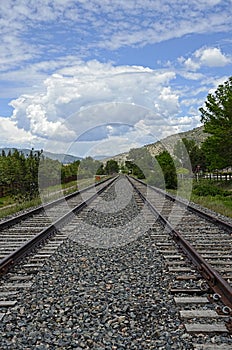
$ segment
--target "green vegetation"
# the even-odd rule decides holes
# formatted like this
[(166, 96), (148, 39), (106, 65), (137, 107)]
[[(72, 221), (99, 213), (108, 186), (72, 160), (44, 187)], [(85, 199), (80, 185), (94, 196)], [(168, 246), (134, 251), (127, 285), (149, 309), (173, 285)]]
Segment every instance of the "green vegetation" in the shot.
[(192, 189), (191, 200), (196, 203), (227, 216), (232, 217), (232, 181), (225, 181), (216, 181), (216, 179), (208, 180), (201, 177), (206, 169), (211, 172), (215, 172), (219, 174), (230, 175), (224, 168), (232, 167), (232, 76), (223, 84), (218, 86), (217, 90), (212, 94), (208, 94), (204, 107), (200, 108), (201, 116), (201, 120), (204, 125), (204, 132), (210, 135), (201, 143), (201, 147), (197, 146), (193, 140), (188, 140), (184, 139), (176, 145), (174, 149), (175, 161), (177, 168), (177, 173), (183, 178), (179, 183), (178, 193), (182, 193), (185, 198), (184, 179), (187, 175), (184, 174), (184, 168), (199, 175), (198, 181), (194, 180)]
[[(58, 161), (43, 157), (43, 151), (35, 151), (32, 149), (29, 154), (25, 155), (16, 149), (14, 151), (7, 154), (3, 151), (0, 157), (0, 201), (1, 217), (5, 211), (12, 213), (22, 209), (24, 209), (33, 205), (37, 205), (41, 203), (39, 196), (41, 193), (50, 200), (59, 197), (61, 194), (76, 190), (77, 188), (77, 175), (80, 163), (80, 161), (76, 161), (70, 164), (64, 165)], [(83, 161), (85, 164), (89, 160)], [(85, 173), (83, 177), (88, 177)], [(2, 207), (6, 207), (4, 211)], [(99, 163), (95, 166), (98, 167)]]
[(97, 168), (96, 175), (110, 175), (115, 174), (119, 172), (119, 167), (118, 162), (112, 159), (107, 161), (105, 167), (104, 166), (102, 163), (98, 169)]
[(66, 165), (61, 164), (59, 161), (43, 157), (43, 151), (34, 151), (33, 148), (27, 156), (15, 149), (12, 153), (11, 151), (6, 155), (4, 150), (0, 156), (0, 198), (4, 197), (8, 197), (14, 200), (14, 202), (20, 202), (29, 201), (37, 197), (39, 193), (39, 190), (47, 187), (65, 183), (75, 179), (79, 165), (79, 161)]
[(85, 179), (92, 178), (96, 175), (97, 171), (101, 165), (101, 164), (99, 161), (95, 160), (91, 157), (87, 157), (81, 161), (78, 170), (77, 175), (77, 179)]
[(174, 163), (174, 162), (171, 156), (167, 151), (163, 151), (160, 155), (156, 156), (156, 159), (162, 171), (164, 178), (165, 184), (165, 188), (172, 189), (176, 189), (177, 187), (177, 178), (176, 169)]
[(21, 203), (17, 202), (16, 202), (9, 206), (5, 206), (5, 205), (1, 208), (0, 206), (0, 218), (5, 218), (6, 216), (14, 214), (26, 209), (29, 208), (37, 206), (41, 204), (41, 201), (39, 197), (38, 197), (31, 200), (28, 200)]
[(232, 76), (223, 84), (219, 85), (214, 94), (208, 94), (204, 107), (200, 108), (201, 116), (201, 120), (204, 124), (204, 131), (211, 135), (205, 141), (202, 146), (202, 149), (206, 157), (208, 168), (212, 170), (215, 169), (221, 169), (232, 165)]
[(192, 201), (219, 213), (232, 218), (232, 182), (230, 181), (221, 183), (215, 181), (210, 182), (204, 179), (198, 182), (194, 182), (193, 190), (191, 198)]
[(193, 194), (197, 196), (225, 196), (223, 197), (231, 195), (230, 194), (230, 192), (226, 190), (221, 188), (218, 184), (205, 179), (200, 180), (202, 181), (196, 182), (194, 183), (193, 190)]
[(191, 199), (193, 202), (198, 204), (206, 208), (208, 208), (212, 210), (217, 213), (219, 213), (225, 216), (232, 218), (232, 199), (228, 197), (219, 196), (211, 197), (213, 196), (208, 196), (204, 197), (192, 195)]
[(43, 156), (43, 151), (34, 151), (33, 148), (27, 156), (15, 149), (14, 151), (7, 154), (3, 151), (0, 157), (0, 218), (28, 208), (32, 206), (36, 206), (44, 202), (50, 201), (77, 190), (88, 186), (94, 183), (98, 169), (103, 169), (103, 174), (111, 174), (119, 171), (118, 163), (113, 160), (108, 161), (105, 167), (98, 161), (88, 157), (80, 161), (76, 161), (70, 164), (63, 164), (58, 161)]
[(44, 189), (43, 198), (43, 202), (40, 196), (36, 197), (31, 200), (25, 200), (21, 202), (15, 200), (12, 196), (8, 196), (0, 198), (0, 218), (7, 217), (5, 216), (11, 215), (25, 209), (37, 206), (43, 203), (51, 201), (59, 198), (64, 195), (71, 193), (79, 189), (79, 190), (88, 186), (92, 185), (94, 180), (92, 179), (84, 179), (67, 183), (61, 185), (56, 185), (48, 187)]
[(23, 196), (26, 196), (25, 199), (30, 200), (38, 194), (38, 175), (39, 163), (42, 152), (38, 152), (34, 153), (31, 149), (30, 154), (26, 157), (21, 153), (15, 149), (13, 153), (10, 152), (6, 155), (4, 151), (0, 157), (0, 173), (1, 197), (4, 195), (14, 196), (15, 200), (19, 199)]
[[(191, 195), (191, 198), (189, 198), (189, 189), (185, 187), (188, 187), (187, 179), (179, 181), (178, 195), (202, 206), (210, 209), (221, 214), (232, 218), (232, 181), (223, 182), (211, 181), (206, 179), (202, 179), (198, 181), (194, 180), (193, 183)], [(177, 194), (177, 190), (167, 190), (173, 195)]]
[(156, 186), (162, 188), (176, 189), (177, 185), (177, 177), (175, 165), (173, 160), (170, 154), (166, 151), (164, 151), (160, 154), (155, 157), (152, 157), (148, 150), (145, 147), (140, 149), (134, 149), (130, 150), (128, 158), (131, 160), (124, 162), (128, 172), (134, 176), (140, 179), (145, 179), (148, 184)]
[(195, 172), (198, 168), (199, 164), (202, 171), (206, 169), (206, 160), (205, 155), (202, 149), (198, 146), (194, 140), (188, 140), (187, 138), (183, 138), (177, 142), (174, 147), (174, 151), (175, 161), (178, 168), (182, 167), (190, 172)]
[(110, 175), (115, 174), (113, 173), (118, 173), (119, 171), (119, 167), (117, 161), (113, 160), (108, 160), (105, 167), (104, 172), (105, 170), (105, 174)]

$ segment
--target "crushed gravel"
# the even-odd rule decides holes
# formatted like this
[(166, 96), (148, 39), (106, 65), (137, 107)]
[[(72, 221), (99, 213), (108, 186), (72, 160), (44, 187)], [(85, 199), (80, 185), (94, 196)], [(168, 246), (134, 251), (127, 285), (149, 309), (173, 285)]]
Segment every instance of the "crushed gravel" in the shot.
[[(95, 247), (68, 239), (61, 245), (55, 254), (45, 261), (44, 265), (34, 279), (34, 283), (30, 290), (23, 290), (21, 294), (17, 296), (18, 302), (15, 307), (10, 309), (1, 322), (0, 327), (0, 350), (12, 349), (23, 350), (68, 349), (121, 350), (125, 349), (136, 350), (156, 349), (183, 350), (193, 349), (193, 337), (185, 332), (184, 324), (179, 318), (178, 310), (168, 290), (171, 282), (162, 257), (157, 251), (155, 244), (155, 236), (159, 230), (158, 226), (123, 245), (105, 248)], [(102, 215), (95, 226), (107, 229), (111, 219), (114, 226), (114, 219), (118, 227), (124, 223), (124, 215), (134, 215), (135, 205), (133, 200), (127, 206), (127, 214), (120, 211), (120, 216)], [(93, 223), (95, 219), (95, 212), (90, 208), (88, 220)], [(217, 337), (215, 342), (220, 342), (221, 338)], [(205, 338), (197, 339), (203, 343)], [(112, 190), (112, 196), (116, 195)]]

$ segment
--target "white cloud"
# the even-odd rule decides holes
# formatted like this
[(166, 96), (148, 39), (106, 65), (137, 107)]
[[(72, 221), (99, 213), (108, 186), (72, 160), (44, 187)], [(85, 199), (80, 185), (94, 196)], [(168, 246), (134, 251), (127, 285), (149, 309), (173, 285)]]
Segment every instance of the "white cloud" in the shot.
[(184, 63), (184, 64), (187, 69), (187, 70), (194, 71), (200, 68), (200, 63), (195, 61), (191, 58), (189, 58), (185, 60)]
[(18, 147), (18, 143), (19, 144), (23, 147), (28, 147), (36, 141), (38, 141), (36, 137), (32, 135), (30, 131), (26, 131), (23, 129), (18, 128), (16, 122), (8, 118), (0, 117), (0, 147)]
[(200, 61), (201, 65), (204, 65), (210, 67), (221, 67), (231, 63), (232, 61), (232, 59), (223, 54), (220, 49), (216, 48), (207, 48), (205, 49), (201, 49), (196, 51), (195, 56)]
[[(161, 127), (167, 124), (167, 118), (171, 115), (176, 115), (179, 110), (179, 100), (178, 93), (170, 88), (171, 81), (175, 79), (175, 72), (163, 72), (140, 66), (114, 66), (108, 63), (104, 64), (97, 61), (91, 61), (86, 63), (82, 62), (77, 65), (59, 70), (44, 81), (44, 91), (32, 94), (25, 94), (12, 101), (11, 105), (14, 109), (11, 122), (17, 123), (18, 127), (24, 129), (33, 136), (47, 141), (47, 145), (52, 149), (54, 140), (68, 148), (69, 143), (76, 142), (76, 138), (89, 130), (102, 124), (123, 123), (133, 126), (143, 120), (145, 126), (149, 126), (149, 132), (156, 134), (157, 125)], [(115, 130), (108, 129), (108, 138), (116, 137)], [(159, 138), (162, 136), (159, 130)]]
[(200, 69), (200, 68), (205, 66), (208, 67), (223, 67), (227, 65), (232, 63), (232, 57), (224, 55), (219, 48), (211, 47), (207, 48), (200, 48), (200, 49), (195, 51), (195, 52), (191, 58), (190, 57), (185, 60), (181, 57), (180, 59), (179, 57), (179, 62), (184, 64), (187, 69), (191, 71), (195, 71)]
[[(179, 71), (180, 76), (184, 77), (185, 79), (199, 81), (203, 80), (206, 77), (201, 73), (192, 72), (186, 71)], [(189, 69), (188, 67), (187, 69)]]
[(167, 117), (171, 115), (175, 115), (178, 113), (179, 109), (179, 96), (175, 93), (173, 91), (172, 92), (170, 87), (164, 87), (161, 91), (157, 101), (156, 103), (157, 109), (161, 114)]
[(141, 2), (133, 0), (121, 1), (97, 0), (81, 1), (67, 0), (62, 1), (54, 0), (49, 1), (45, 0), (30, 1), (26, 0), (9, 0), (0, 3), (0, 10), (1, 14), (0, 29), (2, 36), (2, 42), (0, 54), (0, 68), (5, 69), (21, 66), (30, 60), (45, 57), (49, 57), (52, 52), (56, 52), (57, 57), (63, 56), (70, 48), (70, 42), (72, 46), (72, 52), (79, 57), (86, 56), (93, 47), (97, 50), (101, 48), (114, 50), (127, 46), (142, 46), (194, 33), (212, 33), (217, 31), (226, 32), (230, 30), (232, 9), (230, 3), (219, 1), (202, 1), (196, 0), (191, 2), (187, 0), (180, 1), (159, 0), (155, 1), (145, 0)]

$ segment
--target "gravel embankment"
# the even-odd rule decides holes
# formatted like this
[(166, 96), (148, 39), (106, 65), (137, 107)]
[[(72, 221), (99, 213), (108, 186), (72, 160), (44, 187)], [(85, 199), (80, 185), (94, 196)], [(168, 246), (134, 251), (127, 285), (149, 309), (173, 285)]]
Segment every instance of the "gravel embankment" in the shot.
[(146, 235), (124, 247), (106, 250), (83, 247), (71, 241), (67, 241), (59, 250), (44, 266), (31, 290), (23, 294), (16, 307), (4, 318), (0, 327), (1, 349), (24, 349), (92, 349), (96, 350), (111, 349), (192, 349), (180, 323), (172, 297), (167, 293), (169, 280), (164, 271), (162, 260), (157, 254), (151, 239)]
[[(192, 337), (186, 334), (182, 323), (178, 317), (178, 311), (174, 303), (172, 296), (168, 294), (168, 289), (171, 282), (162, 258), (157, 252), (154, 238), (151, 231), (123, 245), (105, 249), (75, 242), (75, 240), (68, 239), (51, 258), (46, 261), (41, 271), (35, 277), (35, 282), (30, 290), (22, 292), (18, 299), (18, 303), (3, 319), (0, 326), (0, 350), (12, 349), (22, 350), (67, 349), (122, 350), (142, 350), (151, 349), (184, 350), (193, 349)], [(102, 215), (97, 224), (98, 230), (102, 225), (106, 230), (111, 219), (118, 226), (128, 221), (129, 206), (131, 205), (131, 215), (135, 215), (135, 204), (132, 199), (125, 212), (121, 210), (117, 215)], [(93, 209), (88, 219), (89, 223), (95, 220)], [(109, 193), (106, 198), (110, 202)], [(113, 199), (116, 194), (112, 191)]]

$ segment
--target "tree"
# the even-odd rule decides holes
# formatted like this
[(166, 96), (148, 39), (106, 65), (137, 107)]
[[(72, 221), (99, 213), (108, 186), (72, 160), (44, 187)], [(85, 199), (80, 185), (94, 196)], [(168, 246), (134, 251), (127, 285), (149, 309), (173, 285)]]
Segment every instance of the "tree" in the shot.
[(105, 173), (110, 175), (114, 173), (118, 173), (119, 171), (119, 169), (118, 162), (114, 160), (108, 160), (105, 167)]
[(19, 152), (16, 148), (15, 150), (9, 151), (6, 157), (5, 151), (0, 157), (0, 185), (6, 188), (6, 193), (12, 196), (16, 199), (24, 198), (25, 199), (30, 199), (34, 197), (38, 194), (38, 170), (41, 152), (34, 152), (33, 149), (30, 151), (29, 155), (25, 156), (23, 152)]
[(61, 171), (61, 182), (64, 183), (75, 180), (77, 179), (77, 175), (80, 163), (80, 159), (69, 164), (62, 164)]
[(156, 157), (157, 160), (162, 170), (166, 188), (172, 189), (176, 189), (177, 187), (177, 178), (176, 169), (172, 158), (168, 151), (163, 151), (162, 153), (157, 156)]
[(96, 175), (105, 175), (105, 171), (104, 166), (102, 163), (96, 172)]
[(44, 189), (50, 186), (57, 185), (61, 183), (61, 179), (62, 171), (61, 173), (62, 165), (58, 160), (53, 160), (44, 156), (40, 161), (39, 168), (39, 181), (40, 189)]
[(222, 168), (228, 166), (232, 164), (232, 77), (230, 77), (225, 83), (218, 86), (217, 90), (213, 93), (209, 93), (204, 107), (202, 107), (199, 109), (201, 113), (201, 120), (204, 124), (204, 131), (210, 134), (210, 135), (203, 144), (203, 148), (207, 155), (207, 159), (212, 169), (213, 168)]
[(203, 150), (198, 146), (194, 140), (190, 140), (186, 138), (182, 138), (182, 140), (179, 140), (176, 144), (174, 148), (174, 155), (177, 157), (181, 164), (181, 167), (189, 170), (195, 172), (197, 168), (198, 165), (200, 165), (201, 169), (205, 169), (206, 162)]
[(132, 176), (136, 176), (139, 179), (145, 179), (145, 176), (143, 172), (138, 165), (131, 161), (126, 161), (125, 164), (126, 168), (128, 169), (128, 173), (134, 175)]
[[(154, 167), (154, 159), (149, 152), (145, 147), (137, 149), (132, 149), (129, 151), (128, 158), (133, 168), (133, 175), (137, 176), (138, 178), (142, 179), (150, 177)], [(130, 163), (126, 163), (127, 166)]]
[(91, 178), (95, 175), (101, 164), (99, 161), (95, 160), (91, 157), (89, 156), (82, 160), (81, 161), (79, 165), (77, 178), (79, 179), (86, 178)]

